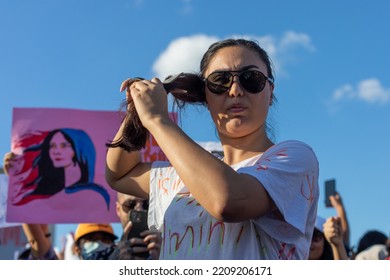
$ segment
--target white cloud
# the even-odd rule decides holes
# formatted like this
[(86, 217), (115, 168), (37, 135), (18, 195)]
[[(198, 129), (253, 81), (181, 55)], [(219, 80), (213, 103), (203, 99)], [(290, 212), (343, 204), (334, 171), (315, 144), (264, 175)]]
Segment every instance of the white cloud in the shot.
[[(201, 58), (204, 53), (211, 44), (221, 39), (215, 36), (210, 36), (202, 34), (198, 34), (179, 38), (172, 41), (164, 51), (160, 55), (155, 62), (153, 66), (153, 70), (158, 77), (163, 79), (169, 75), (184, 72), (198, 72)], [(311, 43), (310, 37), (307, 34), (288, 31), (279, 39), (269, 35), (264, 36), (242, 35), (233, 35), (228, 37), (239, 38), (243, 38), (256, 40), (268, 53), (273, 63), (276, 73), (284, 72), (284, 65), (289, 61), (289, 57), (294, 55), (294, 51), (301, 49), (313, 51), (314, 47)]]
[(184, 72), (198, 72), (201, 58), (203, 54), (211, 44), (219, 39), (216, 37), (208, 36), (199, 34), (176, 39), (169, 44), (166, 50), (163, 51), (157, 59), (153, 66), (153, 70), (156, 74), (156, 76), (163, 79), (169, 75)]
[(290, 51), (292, 48), (301, 47), (310, 51), (314, 51), (315, 49), (311, 42), (311, 38), (306, 34), (302, 33), (298, 33), (293, 31), (287, 31), (284, 35), (280, 41), (279, 45), (279, 49), (282, 51)]
[(333, 100), (339, 100), (345, 98), (351, 99), (354, 98), (355, 94), (351, 85), (347, 84), (348, 85), (343, 85), (343, 86), (335, 90), (333, 96)]
[(351, 85), (347, 84), (335, 90), (332, 97), (332, 101), (338, 101), (344, 99), (357, 99), (362, 100), (366, 102), (373, 103), (379, 103), (383, 104), (390, 101), (390, 89), (385, 89), (381, 84), (379, 80), (373, 78), (360, 81), (355, 88)]

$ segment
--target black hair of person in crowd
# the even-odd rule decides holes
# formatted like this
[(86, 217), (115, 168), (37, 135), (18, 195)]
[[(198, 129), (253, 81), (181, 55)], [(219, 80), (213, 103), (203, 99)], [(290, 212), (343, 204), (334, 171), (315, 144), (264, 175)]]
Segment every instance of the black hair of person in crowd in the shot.
[(368, 230), (363, 234), (359, 240), (357, 249), (356, 254), (356, 255), (365, 250), (371, 246), (377, 244), (386, 244), (388, 237), (383, 232), (376, 230)]

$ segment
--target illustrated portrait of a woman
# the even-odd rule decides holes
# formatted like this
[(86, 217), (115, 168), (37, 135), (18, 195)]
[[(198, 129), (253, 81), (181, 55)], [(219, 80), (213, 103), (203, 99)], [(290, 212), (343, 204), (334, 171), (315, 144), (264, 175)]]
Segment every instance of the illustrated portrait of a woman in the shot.
[(96, 154), (94, 145), (91, 139), (85, 131), (77, 129), (67, 128), (61, 128), (46, 132), (38, 131), (24, 135), (20, 138), (14, 147), (23, 149), (23, 154), (15, 159), (14, 169), (12, 173), (17, 178), (16, 183), (17, 187), (11, 198), (12, 205), (23, 205), (37, 199), (46, 199), (62, 191), (68, 194), (87, 190), (99, 193), (104, 200), (108, 210), (109, 209), (110, 199), (109, 193), (104, 187), (94, 183), (94, 174)]

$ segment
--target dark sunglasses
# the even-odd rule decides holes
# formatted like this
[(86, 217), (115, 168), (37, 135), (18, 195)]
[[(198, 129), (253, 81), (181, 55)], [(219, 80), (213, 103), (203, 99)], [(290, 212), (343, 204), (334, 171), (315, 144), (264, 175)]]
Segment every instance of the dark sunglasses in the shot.
[(122, 208), (123, 211), (127, 213), (131, 210), (133, 210), (137, 204), (138, 203), (142, 203), (142, 206), (143, 210), (148, 210), (149, 206), (149, 200), (145, 199), (147, 200), (128, 200), (121, 204)]
[[(273, 79), (266, 76), (261, 72), (256, 70), (244, 70), (242, 71), (219, 71), (211, 73), (206, 79), (206, 86), (212, 93), (217, 94), (222, 94), (228, 91), (232, 85), (235, 76), (239, 76), (239, 81), (243, 89), (252, 94), (260, 93), (264, 88), (267, 81), (273, 84)], [(232, 74), (236, 72), (238, 74)]]

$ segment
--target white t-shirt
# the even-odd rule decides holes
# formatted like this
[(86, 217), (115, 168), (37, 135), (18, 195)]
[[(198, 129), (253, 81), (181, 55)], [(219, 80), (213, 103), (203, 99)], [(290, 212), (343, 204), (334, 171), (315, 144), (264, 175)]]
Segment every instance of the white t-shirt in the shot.
[(156, 162), (152, 165), (150, 186), (149, 228), (162, 231), (163, 241), (161, 247), (160, 259), (281, 259), (307, 259), (317, 213), (317, 206), (319, 194), (318, 183), (319, 168), (317, 159), (311, 147), (302, 142), (291, 140), (274, 145), (262, 154), (246, 160), (232, 166), (238, 173), (245, 173), (253, 176), (261, 182), (277, 206), (279, 215), (275, 212), (253, 219), (236, 223), (229, 223), (216, 220), (193, 197), (169, 162)]

